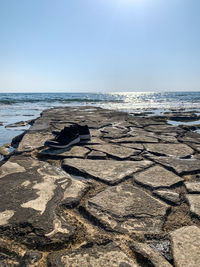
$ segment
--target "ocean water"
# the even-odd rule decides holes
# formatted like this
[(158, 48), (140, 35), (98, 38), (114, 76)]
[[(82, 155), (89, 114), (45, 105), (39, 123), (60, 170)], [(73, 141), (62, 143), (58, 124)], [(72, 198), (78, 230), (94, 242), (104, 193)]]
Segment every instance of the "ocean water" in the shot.
[(17, 122), (30, 120), (38, 117), (43, 110), (48, 108), (62, 106), (73, 106), (82, 105), (99, 106), (104, 108), (115, 109), (132, 113), (135, 113), (143, 111), (149, 111), (159, 115), (163, 111), (167, 111), (173, 109), (183, 109), (192, 110), (194, 109), (198, 112), (200, 112), (200, 92), (166, 92), (162, 93), (154, 92), (130, 92), (126, 93), (122, 93), (0, 93), (0, 146), (11, 141), (14, 136), (18, 135), (29, 127), (25, 127), (5, 128), (6, 125)]

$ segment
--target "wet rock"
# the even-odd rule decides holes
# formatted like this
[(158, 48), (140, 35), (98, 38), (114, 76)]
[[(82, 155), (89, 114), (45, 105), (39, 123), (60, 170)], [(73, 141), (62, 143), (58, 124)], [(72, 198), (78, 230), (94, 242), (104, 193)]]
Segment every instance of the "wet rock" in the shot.
[(29, 121), (19, 121), (21, 122), (17, 122), (12, 124), (8, 124), (4, 127), (6, 128), (21, 127), (27, 126), (29, 123)]
[(189, 193), (200, 193), (200, 182), (185, 182), (185, 184), (186, 188)]
[(155, 267), (172, 267), (172, 265), (158, 252), (154, 250), (147, 244), (135, 242), (132, 242), (131, 245), (131, 249), (138, 254), (142, 256), (144, 260), (143, 259), (143, 263), (146, 259), (147, 260)]
[(144, 144), (145, 149), (149, 152), (154, 153), (160, 155), (174, 156), (177, 157), (182, 158), (187, 157), (193, 154), (194, 153), (193, 149), (192, 149), (188, 146), (187, 145), (178, 143), (179, 144), (172, 144), (160, 143), (158, 144)]
[(168, 119), (175, 121), (186, 122), (195, 121), (200, 119), (200, 115), (199, 117), (197, 114), (189, 112), (182, 112), (178, 113), (164, 113), (166, 114)]
[(200, 160), (192, 158), (193, 159), (180, 159), (172, 157), (161, 157), (163, 156), (158, 157), (150, 155), (148, 155), (148, 158), (167, 167), (172, 169), (173, 170), (178, 174), (181, 175), (193, 173), (199, 171), (200, 171)]
[(17, 148), (23, 137), (25, 133), (24, 131), (23, 133), (13, 138), (11, 144), (12, 147)]
[(200, 245), (200, 230), (198, 227), (194, 226), (188, 226), (178, 229), (171, 233), (172, 245), (172, 251), (174, 259), (174, 265), (177, 267), (189, 267), (187, 266), (194, 267), (199, 267), (200, 259), (200, 249), (199, 251)]
[(187, 197), (186, 198), (189, 204), (190, 208), (190, 210), (191, 214), (192, 214), (200, 218), (200, 195), (194, 194), (189, 194), (185, 196)]
[(153, 193), (154, 194), (167, 201), (171, 202), (175, 204), (179, 204), (180, 201), (179, 194), (175, 192), (168, 190), (154, 190)]
[(0, 147), (0, 154), (4, 156), (8, 156), (10, 153), (8, 148), (3, 145), (3, 146)]
[(156, 188), (167, 187), (165, 188), (173, 186), (183, 181), (183, 179), (171, 172), (160, 166), (156, 165), (138, 173), (134, 174), (133, 178), (137, 183), (150, 187), (154, 189)]
[(100, 160), (80, 159), (65, 159), (63, 162), (63, 167), (68, 171), (66, 172), (82, 174), (83, 176), (87, 176), (101, 180), (107, 183), (112, 184), (118, 183), (127, 177), (138, 171), (148, 167), (152, 165), (152, 162), (148, 161), (145, 160), (136, 162), (130, 161), (124, 161), (104, 160)]
[(89, 159), (106, 159), (107, 156), (105, 155), (107, 154), (100, 151), (94, 151), (94, 150), (90, 152), (87, 157)]
[(90, 147), (88, 148), (95, 150), (103, 152), (120, 159), (124, 159), (128, 158), (133, 155), (136, 155), (140, 153), (138, 150), (136, 150), (113, 144), (103, 144), (101, 145), (90, 145)]
[(130, 184), (121, 184), (117, 186), (110, 187), (101, 192), (94, 197), (89, 199), (86, 204), (85, 208), (88, 213), (102, 224), (106, 229), (115, 231), (124, 232), (134, 232), (159, 233), (161, 230), (168, 207), (168, 205), (151, 196), (142, 190)]
[(47, 260), (49, 265), (53, 267), (54, 266), (64, 267), (69, 266), (73, 266), (96, 267), (96, 266), (103, 267), (109, 267), (113, 266), (120, 267), (139, 267), (134, 258), (131, 258), (114, 243), (110, 243), (106, 245), (96, 245), (92, 247), (86, 248), (82, 248), (78, 249), (68, 252), (54, 252), (49, 254)]
[(89, 152), (90, 151), (86, 148), (81, 146), (73, 146), (68, 148), (62, 149), (51, 149), (51, 148), (40, 151), (40, 155), (46, 156), (50, 156), (56, 158), (65, 158), (69, 157), (70, 158), (74, 157), (79, 158), (84, 158)]
[(50, 164), (33, 159), (29, 157), (17, 156), (18, 157), (13, 157), (3, 165), (1, 166), (0, 185), (1, 204), (0, 211), (0, 235), (8, 237), (30, 246), (46, 246), (50, 244), (57, 243), (67, 242), (73, 234), (73, 228), (61, 215), (61, 213), (58, 214), (59, 204), (63, 199), (65, 190), (69, 184), (70, 176), (60, 169), (52, 166)]

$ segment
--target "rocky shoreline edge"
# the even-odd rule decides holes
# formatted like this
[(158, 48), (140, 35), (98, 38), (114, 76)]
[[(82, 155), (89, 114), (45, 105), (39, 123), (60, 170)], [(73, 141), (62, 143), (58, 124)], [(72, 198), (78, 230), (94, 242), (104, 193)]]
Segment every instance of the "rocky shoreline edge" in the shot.
[[(0, 162), (0, 193), (1, 197), (0, 216), (0, 266), (118, 266), (122, 267), (137, 266), (200, 266), (200, 260), (200, 139), (200, 135), (186, 128), (169, 125), (161, 118), (132, 116), (126, 113), (93, 107), (83, 107), (75, 107), (55, 108), (44, 111), (39, 118), (31, 122), (32, 126), (22, 135), (15, 138), (12, 142), (16, 149), (10, 154), (5, 155), (5, 159)], [(52, 150), (44, 147), (45, 141), (52, 138), (52, 130), (59, 130), (73, 122), (89, 125), (92, 137), (90, 141), (76, 145), (70, 149)]]

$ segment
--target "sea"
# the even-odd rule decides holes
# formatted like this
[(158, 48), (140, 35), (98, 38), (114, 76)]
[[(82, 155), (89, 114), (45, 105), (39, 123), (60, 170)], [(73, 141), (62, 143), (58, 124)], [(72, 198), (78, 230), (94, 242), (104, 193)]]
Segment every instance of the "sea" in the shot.
[[(114, 93), (0, 93), (0, 146), (11, 142), (12, 138), (20, 134), (25, 130), (26, 130), (31, 126), (17, 127), (5, 127), (9, 125), (21, 121), (28, 121), (37, 118), (43, 110), (54, 107), (75, 106), (84, 106), (86, 105), (118, 110), (128, 112), (131, 114), (137, 114), (141, 112), (146, 112), (147, 115), (159, 115), (166, 111), (175, 110), (189, 110), (187, 111), (195, 110), (195, 112), (200, 113), (200, 92), (118, 92)], [(173, 122), (177, 125), (179, 122)]]

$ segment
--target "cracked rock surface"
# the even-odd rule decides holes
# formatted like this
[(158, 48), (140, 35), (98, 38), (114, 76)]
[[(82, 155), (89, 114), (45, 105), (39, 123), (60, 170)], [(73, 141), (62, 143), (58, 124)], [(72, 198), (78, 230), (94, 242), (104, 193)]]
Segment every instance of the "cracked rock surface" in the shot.
[[(152, 117), (139, 117), (123, 112), (92, 107), (74, 107), (54, 108), (42, 112), (41, 116), (31, 123), (31, 127), (23, 134), (13, 140), (16, 150), (4, 158), (0, 163), (0, 194), (1, 198), (0, 213), (0, 266), (37, 266), (41, 267), (54, 266), (77, 266), (140, 267), (153, 266), (157, 267), (180, 266), (200, 266), (200, 163), (200, 135), (184, 128), (170, 125), (160, 118)], [(45, 141), (53, 138), (52, 131), (58, 131), (74, 122), (83, 125), (89, 125), (92, 140), (81, 142), (67, 149), (51, 149), (44, 146)]]

